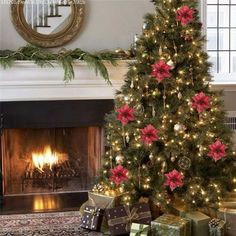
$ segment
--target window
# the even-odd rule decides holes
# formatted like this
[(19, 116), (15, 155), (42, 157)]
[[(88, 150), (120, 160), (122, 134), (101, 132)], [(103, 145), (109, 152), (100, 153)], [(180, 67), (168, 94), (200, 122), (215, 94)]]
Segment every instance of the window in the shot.
[(206, 27), (208, 44), (207, 42), (207, 50), (211, 61), (213, 65), (213, 70), (212, 68), (214, 74), (225, 74), (231, 75), (236, 72), (236, 0), (207, 0), (206, 9), (207, 7), (207, 23)]

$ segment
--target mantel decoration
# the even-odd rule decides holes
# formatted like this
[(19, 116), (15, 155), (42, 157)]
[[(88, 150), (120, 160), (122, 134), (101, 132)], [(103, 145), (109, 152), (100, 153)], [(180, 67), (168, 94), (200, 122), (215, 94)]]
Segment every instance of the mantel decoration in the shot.
[(78, 48), (71, 50), (61, 49), (58, 53), (54, 53), (44, 49), (30, 45), (26, 45), (28, 46), (22, 47), (15, 51), (7, 50), (0, 50), (0, 66), (6, 69), (11, 67), (15, 61), (32, 61), (36, 64), (41, 67), (54, 67), (54, 64), (57, 64), (63, 67), (64, 71), (64, 81), (67, 82), (71, 81), (74, 77), (73, 63), (79, 60), (86, 62), (89, 67), (95, 70), (96, 74), (98, 74), (102, 76), (108, 84), (111, 84), (106, 66), (105, 67), (104, 61), (108, 62), (115, 66), (116, 64), (116, 60), (120, 59), (118, 53), (110, 51), (101, 51), (97, 53), (92, 54), (88, 52), (82, 50)]
[(84, 16), (85, 8), (85, 0), (50, 0), (46, 1), (36, 0), (13, 0), (11, 6), (11, 12), (12, 22), (17, 32), (28, 42), (38, 46), (47, 48), (52, 47), (57, 47), (63, 45), (68, 42), (72, 40), (78, 33), (81, 27)]

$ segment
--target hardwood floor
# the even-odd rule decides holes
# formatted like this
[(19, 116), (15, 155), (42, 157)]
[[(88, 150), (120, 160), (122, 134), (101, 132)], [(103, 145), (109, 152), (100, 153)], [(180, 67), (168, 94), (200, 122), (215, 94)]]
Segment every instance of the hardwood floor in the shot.
[(34, 195), (14, 196), (8, 196), (4, 197), (4, 204), (0, 206), (0, 215), (7, 214), (18, 214), (31, 213), (50, 212), (71, 211), (75, 210), (79, 210), (80, 206), (89, 198), (87, 192), (79, 192), (77, 193), (69, 193), (47, 194)]

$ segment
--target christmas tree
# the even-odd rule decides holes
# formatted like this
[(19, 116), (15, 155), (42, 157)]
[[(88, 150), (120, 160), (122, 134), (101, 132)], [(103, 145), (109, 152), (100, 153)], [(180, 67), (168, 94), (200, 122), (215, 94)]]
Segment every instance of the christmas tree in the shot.
[(142, 197), (152, 197), (158, 205), (169, 204), (171, 196), (180, 197), (188, 206), (199, 207), (209, 206), (218, 207), (225, 191), (231, 190), (233, 183), (233, 177), (235, 173), (235, 154), (232, 149), (231, 132), (225, 125), (225, 114), (221, 94), (210, 89), (211, 73), (207, 54), (204, 50), (205, 40), (201, 33), (201, 25), (197, 8), (197, 1), (191, 0), (153, 0), (156, 9), (155, 14), (146, 14), (142, 34), (137, 42), (136, 52), (137, 60), (131, 64), (125, 79), (125, 83), (117, 94), (115, 100), (115, 110), (107, 116), (106, 134), (108, 149), (104, 158), (104, 163), (101, 174), (101, 183), (108, 193), (116, 194), (127, 193), (124, 201), (131, 202), (136, 201)]

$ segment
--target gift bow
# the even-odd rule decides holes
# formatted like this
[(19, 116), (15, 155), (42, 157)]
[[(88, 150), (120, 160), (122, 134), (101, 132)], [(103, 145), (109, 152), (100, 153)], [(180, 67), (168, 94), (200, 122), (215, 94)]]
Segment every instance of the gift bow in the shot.
[(94, 224), (95, 216), (99, 216), (100, 214), (100, 208), (96, 207), (94, 209), (86, 210), (85, 208), (84, 212), (90, 214), (92, 216), (90, 228), (92, 229), (92, 227)]
[(126, 212), (126, 216), (121, 217), (113, 219), (108, 220), (108, 225), (113, 227), (113, 226), (121, 224), (126, 224), (126, 231), (129, 231), (130, 228), (133, 220), (138, 220), (149, 217), (150, 216), (150, 212), (149, 211), (147, 212), (137, 213), (138, 208), (133, 207), (131, 211), (130, 212), (130, 208), (128, 206), (124, 206)]

